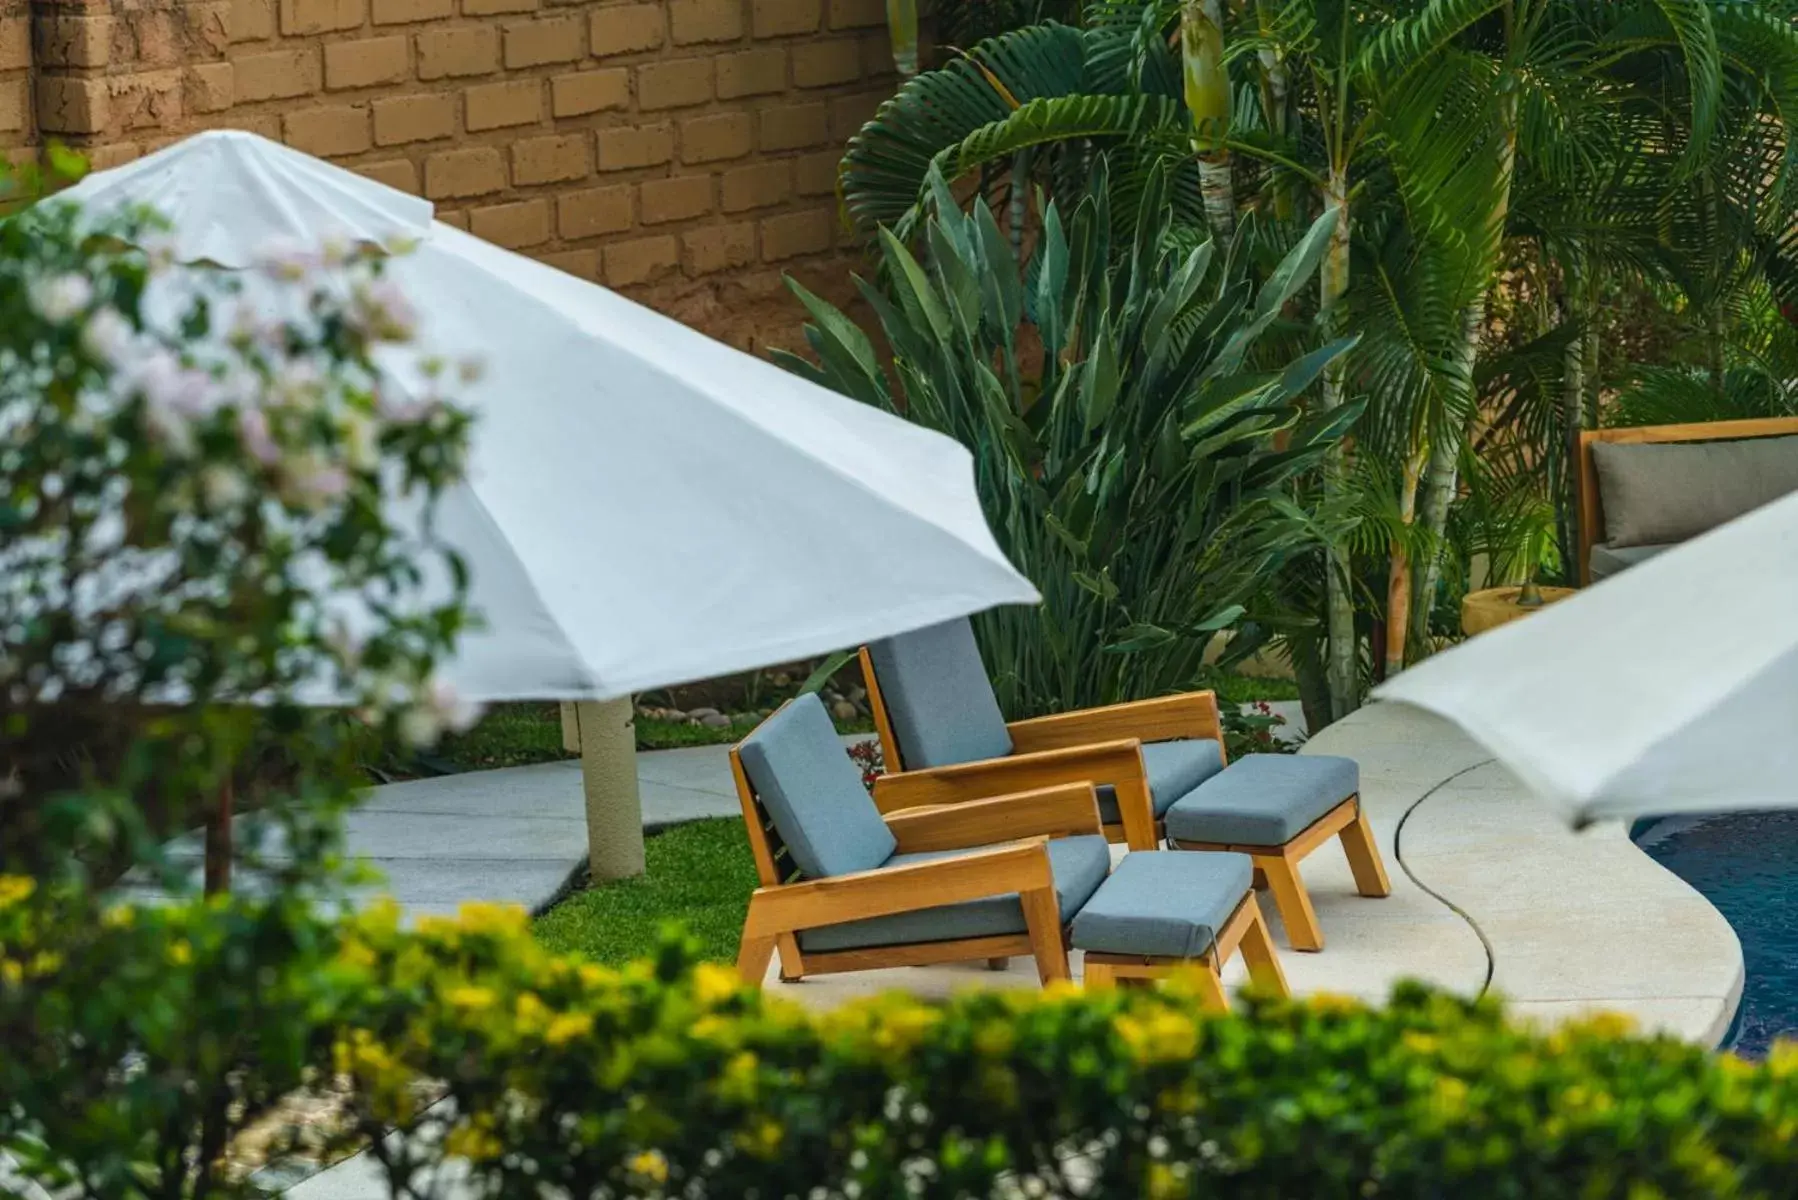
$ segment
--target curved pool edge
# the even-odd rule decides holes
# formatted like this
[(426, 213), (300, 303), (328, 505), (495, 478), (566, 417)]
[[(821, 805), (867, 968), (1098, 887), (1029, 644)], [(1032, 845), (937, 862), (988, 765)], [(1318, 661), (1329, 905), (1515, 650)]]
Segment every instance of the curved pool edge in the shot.
[(1351, 756), (1360, 764), (1364, 804), (1402, 822), (1395, 854), (1405, 873), (1454, 910), (1476, 930), (1490, 957), (1490, 988), (1505, 996), (1514, 1015), (1550, 1025), (1602, 1011), (1626, 1014), (1644, 1031), (1664, 1032), (1715, 1048), (1731, 1028), (1746, 980), (1743, 953), (1734, 930), (1708, 899), (1633, 843), (1626, 822), (1602, 822), (1576, 834), (1474, 741), (1442, 718), (1399, 704), (1373, 704), (1317, 733), (1304, 752)]

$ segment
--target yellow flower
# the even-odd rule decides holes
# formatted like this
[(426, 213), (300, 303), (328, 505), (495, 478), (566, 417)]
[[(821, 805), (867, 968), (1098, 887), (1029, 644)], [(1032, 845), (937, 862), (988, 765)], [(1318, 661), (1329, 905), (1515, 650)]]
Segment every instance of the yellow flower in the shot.
[(186, 939), (176, 939), (167, 946), (166, 955), (169, 962), (179, 966), (183, 966), (191, 964), (193, 957), (191, 944)]
[(784, 1140), (784, 1131), (781, 1125), (769, 1118), (763, 1118), (750, 1128), (739, 1132), (736, 1138), (738, 1145), (751, 1156), (764, 1160), (772, 1160), (779, 1151)]
[(1582, 1023), (1584, 1031), (1593, 1036), (1608, 1039), (1615, 1039), (1629, 1036), (1637, 1026), (1633, 1018), (1625, 1014), (1613, 1012), (1600, 1012)]
[(472, 1120), (459, 1123), (444, 1137), (443, 1148), (447, 1154), (477, 1162), (487, 1161), (498, 1157), (504, 1152), (504, 1145), (491, 1129), (491, 1119), (484, 1116), (479, 1116)]
[(61, 954), (49, 951), (41, 951), (35, 955), (26, 968), (27, 975), (40, 976), (51, 974), (58, 970), (64, 961)]
[(1141, 1017), (1122, 1013), (1114, 1019), (1113, 1028), (1133, 1059), (1140, 1063), (1169, 1062), (1191, 1059), (1196, 1053), (1198, 1046), (1198, 1026), (1192, 1018), (1181, 1013), (1159, 1008)]
[(16, 985), (23, 981), (24, 973), (23, 964), (15, 960), (9, 959), (0, 959), (0, 982)]
[(550, 1021), (550, 1010), (535, 993), (526, 992), (519, 995), (514, 1003), (515, 1015), (520, 1031), (528, 1035), (547, 1028)]
[(584, 986), (596, 989), (600, 987), (614, 985), (618, 979), (618, 972), (592, 963), (580, 963), (577, 969), (578, 978)]
[(1175, 1197), (1184, 1196), (1187, 1192), (1182, 1175), (1174, 1166), (1163, 1162), (1153, 1162), (1148, 1166), (1145, 1193), (1151, 1200), (1171, 1200)]
[(1765, 1066), (1768, 1072), (1777, 1079), (1798, 1073), (1798, 1042), (1782, 1038), (1774, 1043), (1765, 1060)]
[(1315, 1012), (1351, 1012), (1359, 1010), (1362, 1006), (1353, 996), (1327, 992), (1317, 992), (1308, 997), (1308, 1005)]
[(514, 905), (476, 902), (463, 904), (459, 909), (457, 923), (464, 932), (482, 934), (522, 933), (528, 924), (528, 914), (522, 906)]
[(0, 909), (27, 900), (35, 892), (36, 886), (35, 880), (29, 877), (12, 875), (0, 875)]
[(1465, 1107), (1469, 1089), (1464, 1081), (1456, 1077), (1444, 1075), (1435, 1079), (1431, 1105), (1437, 1113), (1444, 1116), (1458, 1115)]
[(126, 929), (135, 925), (136, 911), (134, 907), (126, 904), (120, 904), (109, 907), (102, 912), (101, 921), (103, 927), (110, 929)]
[(561, 1046), (571, 1041), (589, 1035), (593, 1026), (593, 1019), (590, 1014), (580, 1013), (562, 1013), (553, 1018), (544, 1032), (544, 1041), (551, 1046)]
[(667, 1160), (661, 1152), (649, 1149), (632, 1156), (627, 1162), (627, 1170), (658, 1185), (667, 1182), (669, 1171)]
[(495, 994), (491, 988), (468, 985), (463, 985), (451, 988), (443, 994), (445, 1001), (453, 1007), (473, 1011), (481, 1011), (492, 1007), (496, 1001)]
[(354, 938), (346, 940), (340, 947), (337, 957), (339, 962), (347, 966), (359, 969), (371, 968), (376, 962), (376, 953), (364, 942)]
[(701, 1005), (710, 1008), (736, 996), (741, 986), (738, 975), (733, 969), (714, 963), (701, 963), (695, 968), (693, 980), (695, 997)]

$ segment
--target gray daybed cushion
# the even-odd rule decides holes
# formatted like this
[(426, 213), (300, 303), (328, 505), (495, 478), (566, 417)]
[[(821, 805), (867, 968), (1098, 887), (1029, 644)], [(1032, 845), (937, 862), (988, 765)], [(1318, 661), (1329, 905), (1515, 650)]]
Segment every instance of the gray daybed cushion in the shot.
[[(911, 944), (1022, 933), (1028, 930), (1019, 898), (1013, 893), (815, 928), (800, 933), (799, 940), (802, 951), (820, 952), (899, 944)], [(1107, 840), (1095, 834), (1050, 840), (1047, 848), (1064, 927), (1105, 880), (1111, 862)], [(968, 851), (954, 850), (896, 854), (885, 864), (889, 867), (958, 856)]]
[(1161, 852), (1127, 854), (1096, 894), (1073, 919), (1070, 942), (1078, 949), (1103, 953), (1184, 959), (1196, 958), (1212, 948), (1223, 925), (1251, 891), (1254, 864), (1247, 854), (1199, 852), (1187, 853)]
[(810, 694), (801, 696), (765, 721), (740, 745), (738, 753), (746, 775), (802, 875), (812, 879), (873, 869), (884, 864), (897, 848), (895, 838), (862, 783), (859, 770), (849, 758), (818, 696)]
[(1590, 564), (1593, 581), (1609, 577), (1672, 548), (1672, 545), (1647, 545), (1619, 547), (1606, 544), (1592, 546)]
[(1006, 757), (1014, 747), (967, 618), (959, 618), (869, 644), (868, 649), (880, 691), (893, 727), (904, 770), (914, 770)]
[(1179, 841), (1248, 846), (1277, 846), (1285, 844), (1358, 790), (1358, 764), (1351, 758), (1319, 755), (1254, 754), (1239, 759), (1175, 803), (1166, 815), (1166, 835)]
[(1638, 444), (1596, 443), (1592, 445), (1604, 517), (1604, 543), (1614, 549), (1677, 543), (1703, 533), (1798, 489), (1798, 435), (1713, 442)]

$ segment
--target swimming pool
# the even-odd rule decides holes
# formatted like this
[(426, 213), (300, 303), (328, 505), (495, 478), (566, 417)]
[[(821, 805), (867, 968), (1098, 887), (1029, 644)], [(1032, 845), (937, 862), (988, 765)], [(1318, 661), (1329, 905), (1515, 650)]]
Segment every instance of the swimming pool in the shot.
[(1779, 1035), (1798, 1037), (1798, 811), (1776, 811), (1709, 816), (1661, 818), (1640, 823), (1632, 833), (1639, 846), (1702, 893), (1732, 925), (1743, 947), (1747, 979), (1739, 1012), (1724, 1046), (1746, 1057), (1761, 1058)]

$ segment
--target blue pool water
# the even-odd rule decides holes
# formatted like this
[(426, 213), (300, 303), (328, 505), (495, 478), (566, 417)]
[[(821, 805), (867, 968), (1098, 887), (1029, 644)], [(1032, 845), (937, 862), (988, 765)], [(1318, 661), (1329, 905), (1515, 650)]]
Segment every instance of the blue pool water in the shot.
[(1746, 1057), (1761, 1058), (1778, 1036), (1798, 1037), (1798, 811), (1779, 811), (1692, 818), (1668, 818), (1642, 823), (1633, 833), (1639, 846), (1706, 896), (1732, 925), (1743, 947), (1747, 980), (1739, 1014), (1725, 1046)]

